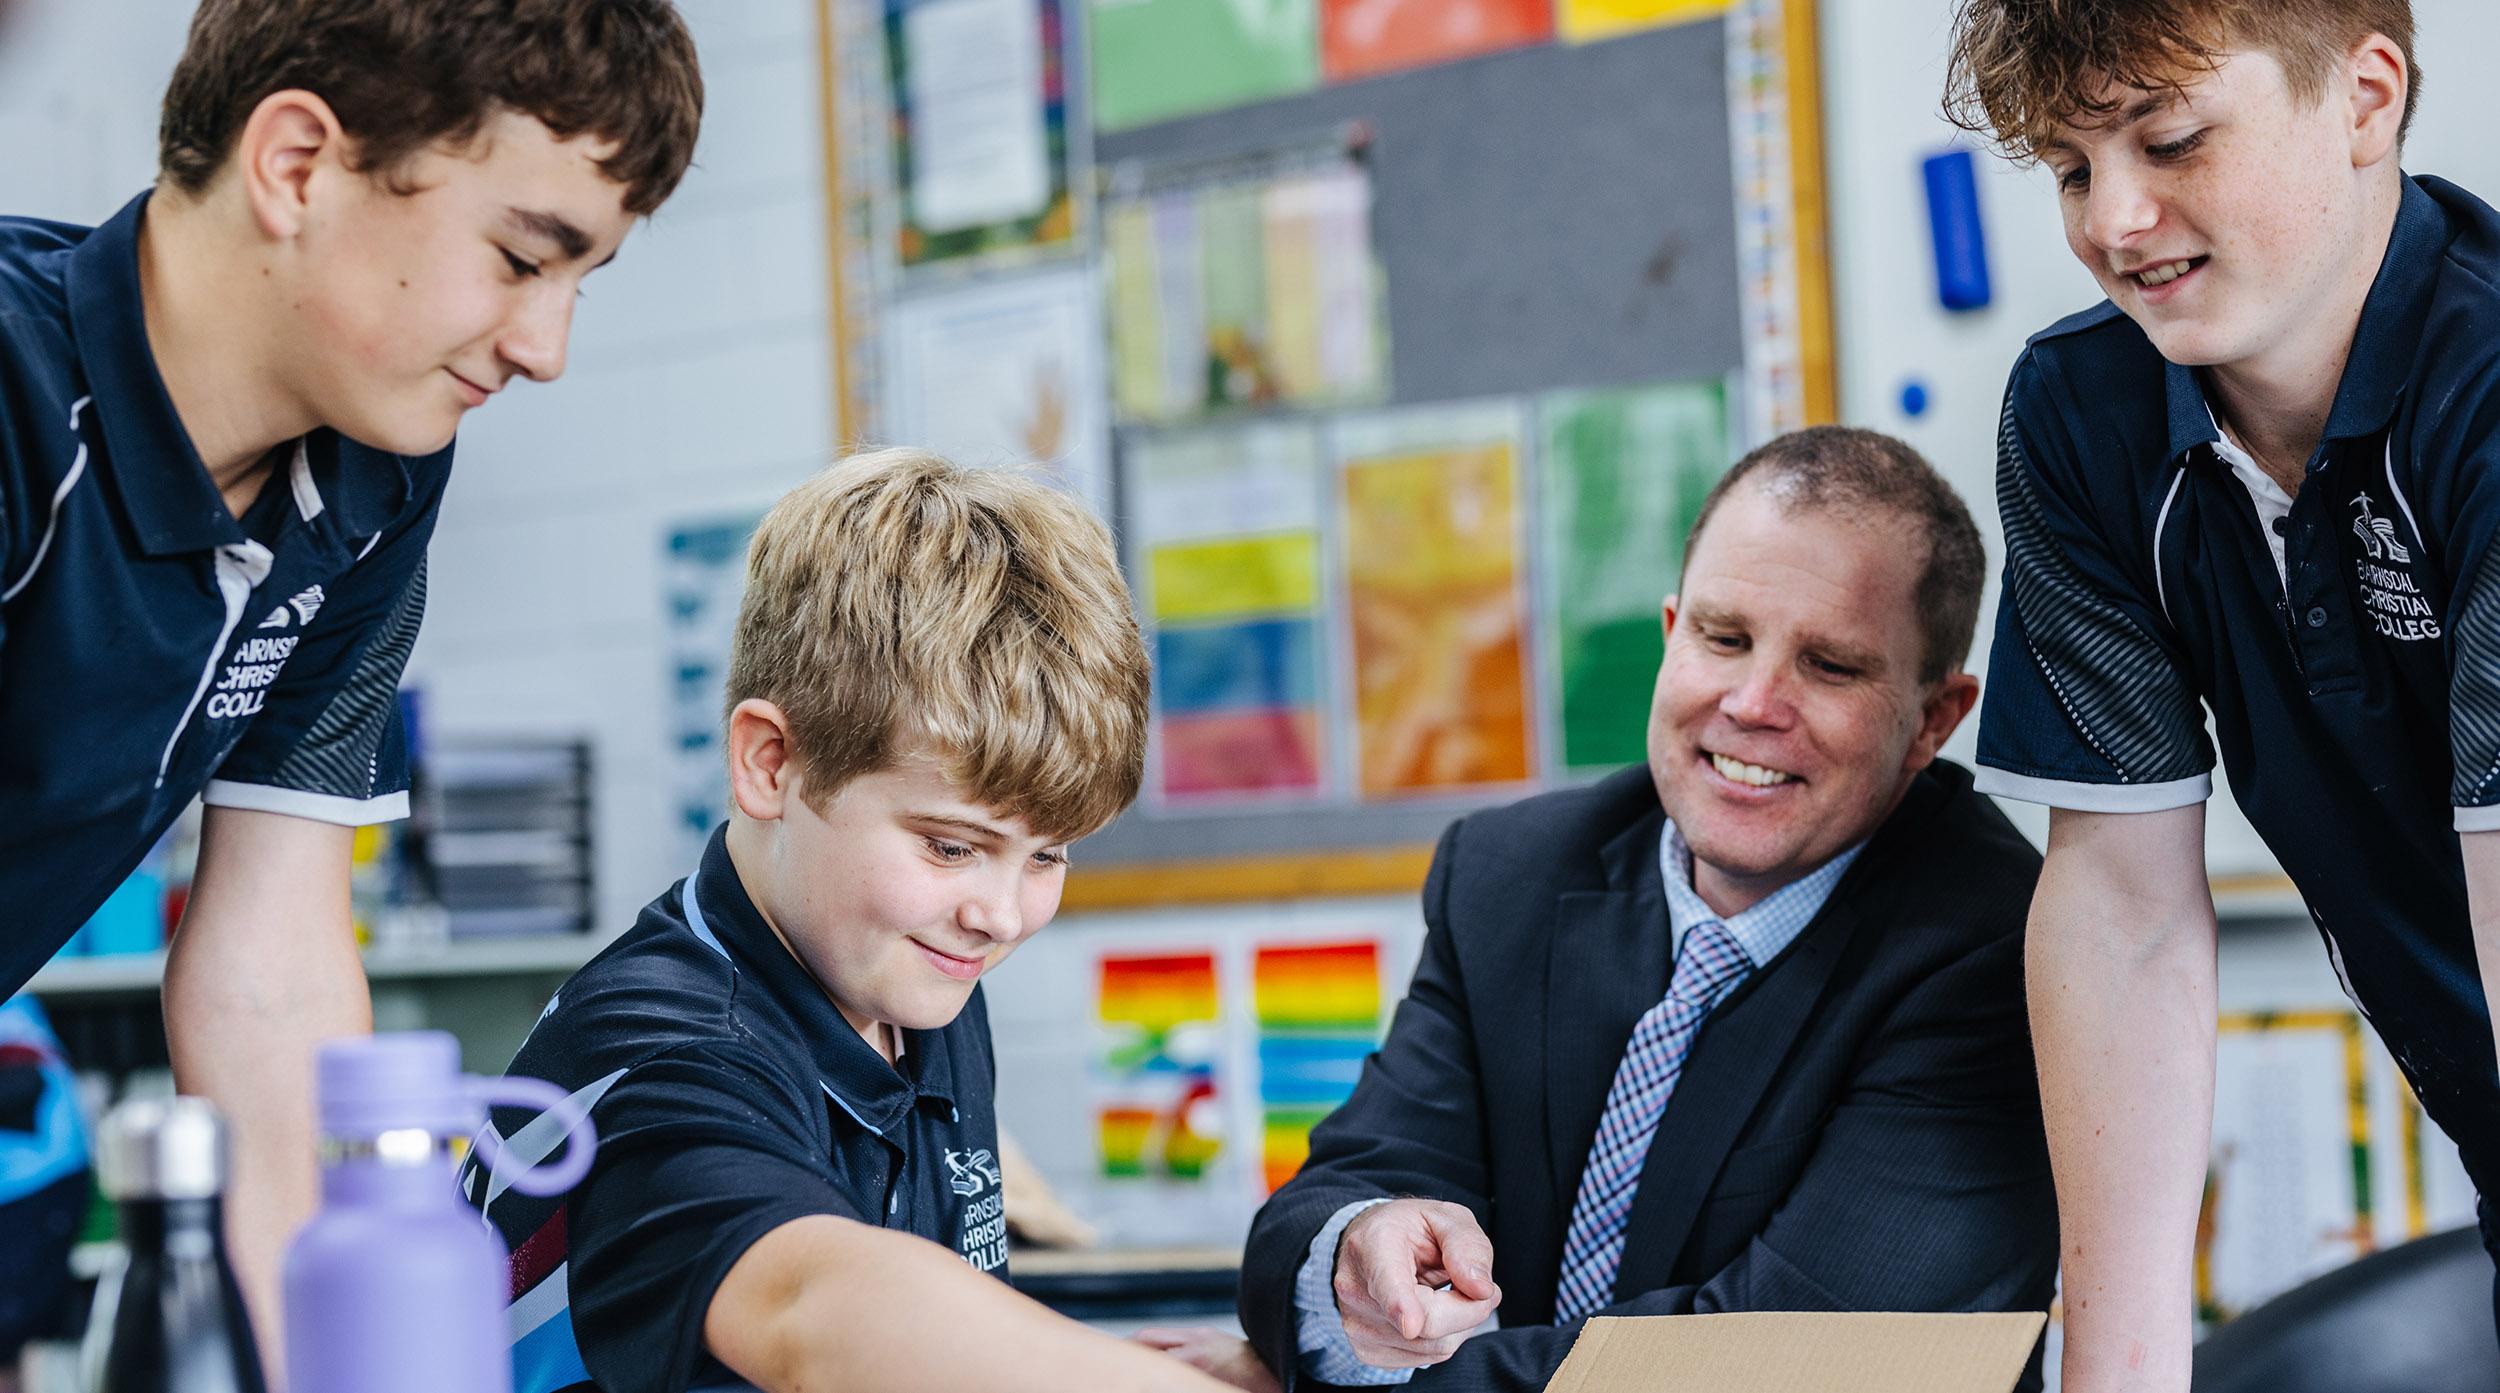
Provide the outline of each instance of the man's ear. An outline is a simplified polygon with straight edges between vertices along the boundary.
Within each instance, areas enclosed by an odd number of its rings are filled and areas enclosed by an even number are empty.
[[[1671,639],[1678,613],[1680,598],[1679,594],[1669,593],[1662,602],[1662,635]]]
[[[737,809],[751,820],[774,821],[782,817],[790,800],[797,796],[797,767],[791,755],[788,717],[777,705],[759,698],[750,698],[739,703],[730,714],[727,739],[732,797]]]
[[[2344,80],[2352,111],[2353,163],[2358,167],[2372,167],[2386,159],[2397,150],[2411,74],[2401,48],[2387,36],[2373,32],[2356,44],[2350,53]]]
[[[1907,773],[1923,769],[1936,758],[1941,748],[1976,705],[1980,688],[1979,678],[1967,672],[1954,672],[1935,684],[1922,702],[1921,723],[1905,761]]]
[[[270,94],[259,102],[249,116],[230,158],[255,222],[265,237],[287,241],[301,232],[306,224],[314,176],[325,164],[345,170],[350,143],[334,112],[322,98],[306,90],[290,89]]]

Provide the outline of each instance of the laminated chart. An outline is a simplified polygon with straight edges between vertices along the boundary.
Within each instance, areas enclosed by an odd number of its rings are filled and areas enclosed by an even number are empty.
[[[1523,595],[1525,572],[1519,498],[1520,413],[1510,406],[1420,409],[1341,422],[1337,430],[1345,586],[1350,628],[1358,790],[1368,799],[1526,781],[1534,770]]]
[[[1321,672],[1320,447],[1316,431],[1303,423],[1278,423],[1225,431],[1135,437],[1127,452],[1132,545],[1155,661],[1152,789],[1164,800],[1246,795],[1307,795],[1320,789],[1325,765]]]
[[[1214,165],[1116,169],[1103,209],[1107,309],[1112,343],[1112,394],[1119,419],[1128,423],[1180,423],[1222,412],[1283,406],[1322,406],[1376,401],[1385,391],[1387,366],[1378,272],[1371,244],[1371,187],[1368,173],[1337,144]]]
[[[2348,1009],[2316,1010],[2223,1014],[2219,1021],[2213,1135],[2194,1248],[2194,1289],[2198,1319],[2221,1322],[2376,1248],[2367,1060],[2359,1017]]]
[[[1222,1102],[1218,1083],[1222,1013],[1216,956],[1210,951],[1156,955],[1105,955],[1099,960],[1096,1015],[1106,1041],[1101,1060],[1105,1082],[1096,1115],[1101,1175],[1108,1177],[1158,1177],[1193,1181],[1202,1178],[1222,1147]]]
[[[1380,944],[1367,941],[1263,946],[1255,951],[1253,970],[1262,1133],[1261,1168],[1264,1190],[1271,1192],[1293,1176],[1308,1156],[1311,1130],[1353,1092],[1364,1061],[1376,1047],[1382,1024]]]
[[[1610,769],[1645,759],[1648,713],[1663,652],[1661,600],[1679,583],[1686,537],[1709,490],[1731,463],[1724,384],[1714,381],[1644,388],[1551,394],[1541,401],[1543,554],[1547,578],[1542,630],[1548,649],[1549,691],[1557,692],[1558,762],[1566,775]]]
[[[1554,25],[1550,0],[1321,0],[1322,69],[1331,83],[1406,69],[1551,39]]]

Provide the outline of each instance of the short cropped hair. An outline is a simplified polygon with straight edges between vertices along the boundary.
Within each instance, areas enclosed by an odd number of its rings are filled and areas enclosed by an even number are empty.
[[[888,449],[845,459],[791,491],[766,514],[752,540],[728,673],[726,706],[761,697],[783,710],[810,806],[819,807],[846,783],[921,749],[935,756],[971,800],[1024,820],[1041,836],[1070,841],[1100,828],[1136,797],[1143,775],[1150,666],[1110,534],[1079,502],[1027,470],[965,468],[918,449]]]
[[[2185,80],[2213,68],[2227,49],[2266,51],[2282,65],[2292,96],[2303,104],[2315,103],[2355,44],[2375,32],[2393,41],[2403,53],[2409,85],[2398,139],[2409,127],[2423,80],[2414,56],[2414,24],[2409,0],[1959,0],[1953,19],[1944,114],[1957,126],[1995,140],[2000,150],[2018,161],[2034,158],[2060,125],[2090,125],[2108,120],[2130,99],[2117,94],[2176,91]]]
[[[1750,479],[1766,490],[1786,510],[1889,510],[1914,526],[1927,543],[1927,554],[1913,593],[1924,644],[1919,681],[1931,684],[1962,668],[1972,645],[1984,582],[1985,553],[1979,532],[1963,500],[1926,459],[1907,443],[1882,433],[1850,427],[1816,426],[1780,436],[1747,454],[1724,474],[1705,498],[1684,545],[1688,565],[1719,502]]]
[[[677,185],[693,156],[704,98],[694,41],[669,0],[202,0],[165,94],[160,125],[160,173],[173,187],[194,195],[204,190],[227,160],[252,111],[273,92],[301,89],[322,97],[356,145],[355,168],[387,177],[404,159],[438,142],[465,143],[502,109],[535,117],[561,139],[587,134],[617,145],[600,170],[626,188],[626,211],[643,216],[661,205]]]

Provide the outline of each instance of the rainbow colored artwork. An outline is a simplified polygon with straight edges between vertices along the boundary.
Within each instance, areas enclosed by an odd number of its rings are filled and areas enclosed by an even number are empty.
[[[1107,1177],[1201,1178],[1221,1149],[1221,1138],[1193,1123],[1193,1117],[1217,1108],[1215,1060],[1205,1046],[1222,1014],[1216,960],[1210,951],[1159,955],[1106,956],[1098,962],[1096,1016],[1109,1037],[1102,1062],[1112,1078],[1114,1098],[1096,1107],[1101,1173]],[[1194,1025],[1206,1028],[1195,1033],[1197,1049],[1185,1043]]]
[[[1380,1005],[1378,946],[1375,942],[1262,947],[1254,957],[1254,998],[1257,1017],[1262,1030],[1361,1030],[1368,1033],[1377,1027]]]
[[[1254,1006],[1260,1031],[1257,1048],[1262,1109],[1261,1174],[1268,1192],[1289,1180],[1307,1158],[1311,1129],[1350,1095],[1375,1044],[1380,1023],[1379,947],[1375,941],[1262,946],[1253,957]]]

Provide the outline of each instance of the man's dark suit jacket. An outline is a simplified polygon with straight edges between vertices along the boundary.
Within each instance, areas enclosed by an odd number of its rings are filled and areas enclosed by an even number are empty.
[[[2021,937],[2041,858],[1957,766],[1939,762],[1924,771],[1790,948],[1737,986],[1702,1026],[1643,1166],[1609,1316],[1771,1310],[1992,1311],[2046,1308],[2057,1260],[2053,1194],[2022,993]],[[1243,1263],[1239,1313],[1252,1344],[1290,1388],[1315,1386],[1298,1374],[1294,1282],[1316,1234],[1342,1205],[1374,1197],[1421,1196],[1466,1205],[1493,1239],[1502,1325],[1416,1377],[1414,1389],[1541,1390],[1567,1354],[1578,1327],[1552,1325],[1563,1244],[1579,1181],[1616,1068],[1638,1019],[1664,995],[1670,968],[1668,914],[1658,858],[1664,818],[1647,768],[1628,769],[1591,787],[1544,795],[1458,821],[1441,838],[1423,894],[1428,939],[1408,994],[1352,1097],[1313,1132],[1310,1161],[1254,1219]]]

